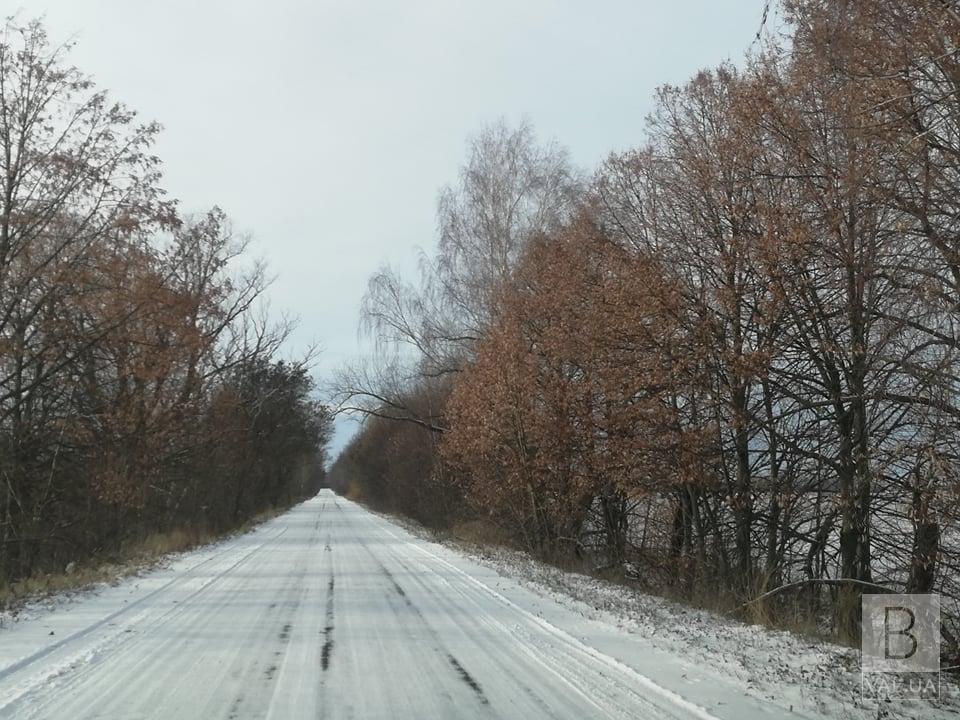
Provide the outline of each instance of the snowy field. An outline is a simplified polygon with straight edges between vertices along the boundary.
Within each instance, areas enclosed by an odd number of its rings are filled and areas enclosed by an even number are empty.
[[[92,592],[29,607],[0,628],[0,718],[56,720],[182,718],[241,720],[248,718],[701,718],[877,718],[877,708],[860,705],[856,656],[850,651],[731,622],[581,576],[565,574],[506,550],[477,555],[441,545],[326,491],[245,535],[176,558],[165,567]],[[955,709],[916,704],[883,707],[890,717],[955,717]]]

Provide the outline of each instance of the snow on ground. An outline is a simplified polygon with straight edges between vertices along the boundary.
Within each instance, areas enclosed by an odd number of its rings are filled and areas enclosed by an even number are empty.
[[[816,668],[850,661],[850,653],[722,620],[580,576],[564,574],[512,552],[472,553],[437,543],[327,491],[253,531],[181,556],[163,567],[57,604],[33,606],[0,630],[0,717],[20,720],[169,719],[231,720],[319,718],[620,718],[634,720],[737,720],[866,717],[833,672]],[[892,716],[951,717],[947,710],[896,706]]]
[[[747,624],[710,611],[693,608],[620,584],[573,572],[568,572],[532,558],[529,554],[508,548],[484,546],[436,536],[410,520],[393,518],[411,532],[437,540],[563,607],[592,621],[617,628],[628,639],[623,643],[610,643],[606,647],[633,663],[630,645],[642,640],[644,646],[685,658],[696,666],[712,668],[754,697],[770,700],[795,711],[830,718],[956,718],[960,710],[960,686],[945,674],[942,679],[940,706],[924,701],[908,699],[881,703],[862,697],[858,650],[769,627]]]

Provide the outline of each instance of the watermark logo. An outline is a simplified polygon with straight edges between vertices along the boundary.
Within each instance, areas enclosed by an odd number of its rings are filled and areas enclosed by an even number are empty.
[[[862,687],[865,694],[880,697],[906,696],[939,697],[940,687],[940,604],[938,595],[884,594],[862,596],[862,662]]]

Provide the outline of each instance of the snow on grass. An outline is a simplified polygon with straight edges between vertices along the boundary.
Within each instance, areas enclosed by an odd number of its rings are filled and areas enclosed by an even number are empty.
[[[661,652],[677,655],[700,667],[706,667],[740,685],[747,694],[776,703],[803,716],[857,720],[881,718],[908,718],[913,719],[956,718],[960,712],[960,691],[955,678],[943,675],[939,702],[902,697],[881,701],[862,696],[859,650],[786,631],[746,623],[706,610],[698,609],[645,593],[629,586],[562,569],[534,559],[528,553],[497,546],[482,546],[434,534],[409,520],[389,517],[412,533],[444,544],[589,620],[609,625]]]
[[[589,618],[611,624],[664,649],[709,666],[737,679],[751,694],[815,712],[831,718],[914,718],[955,717],[960,710],[960,695],[955,684],[944,676],[940,706],[917,700],[896,700],[879,705],[862,697],[858,650],[784,631],[743,623],[706,610],[696,609],[640,592],[627,586],[576,573],[567,572],[534,559],[525,553],[503,548],[464,547],[458,544],[458,549],[467,551],[477,560],[568,607],[573,606]]]

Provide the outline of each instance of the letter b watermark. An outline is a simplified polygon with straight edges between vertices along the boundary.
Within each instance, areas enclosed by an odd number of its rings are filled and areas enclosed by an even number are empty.
[[[862,596],[862,666],[864,691],[887,695],[910,693],[926,695],[933,691],[939,694],[940,648],[940,608],[939,595],[883,594]]]
[[[885,643],[884,660],[907,660],[915,656],[919,648],[919,642],[916,635],[911,632],[916,626],[916,614],[912,608],[904,606],[886,606],[884,610],[884,626],[883,630]],[[892,648],[891,638],[899,645],[896,649]],[[910,649],[904,650],[904,640]],[[890,617],[894,618],[892,623]]]

